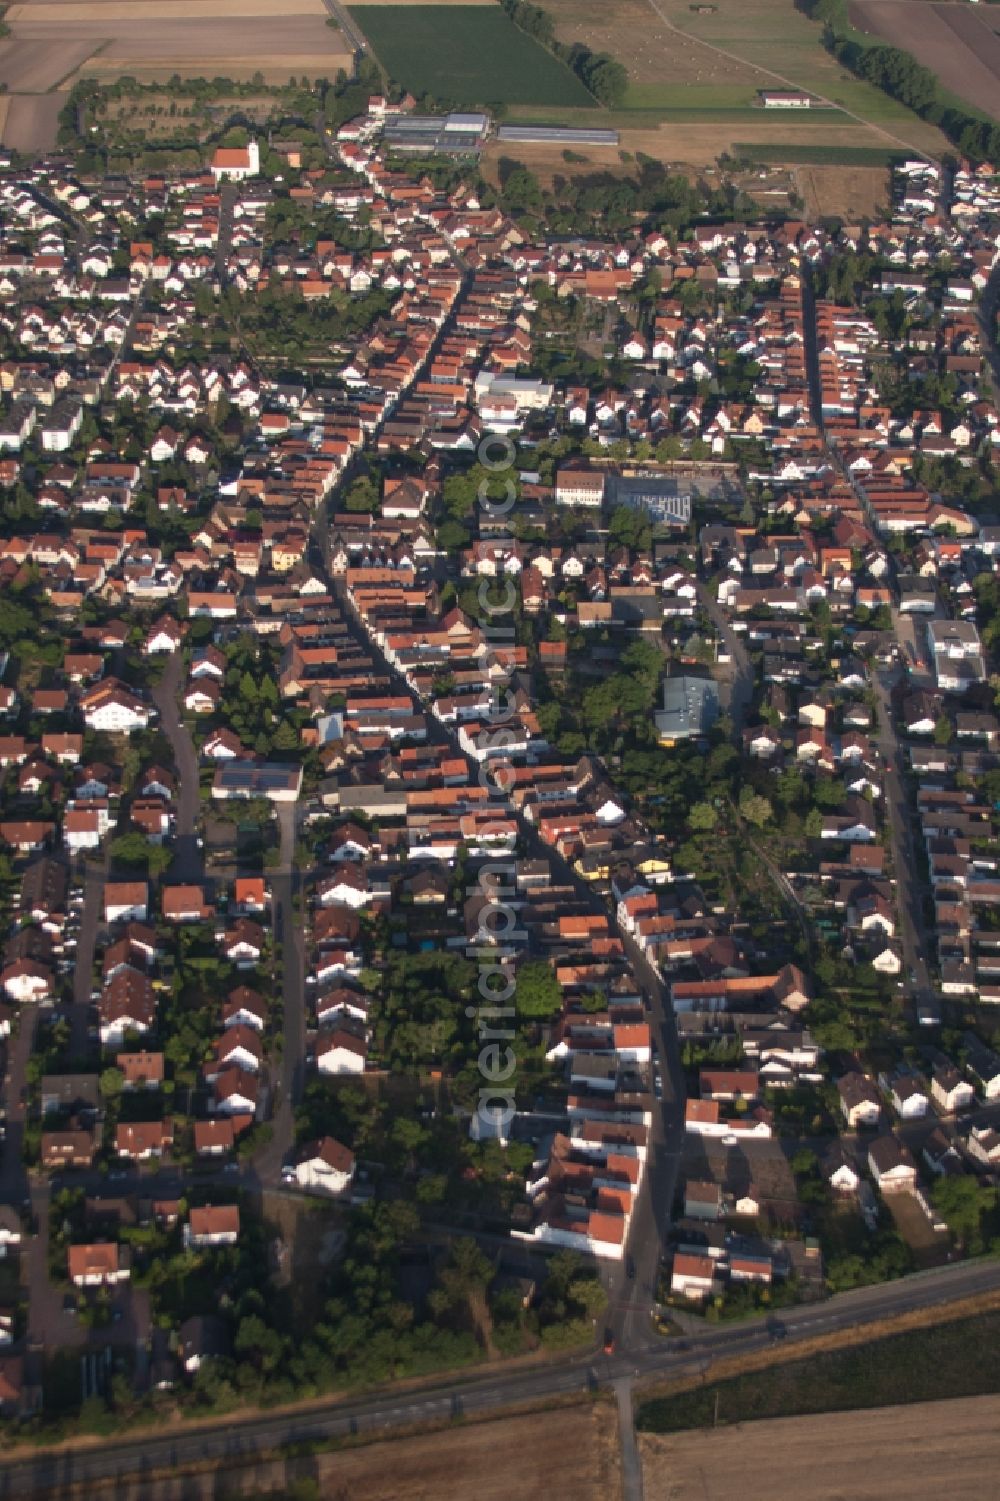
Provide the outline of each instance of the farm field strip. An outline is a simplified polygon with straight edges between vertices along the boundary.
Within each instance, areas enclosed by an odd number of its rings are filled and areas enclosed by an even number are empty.
[[[59,112],[64,102],[64,97],[57,93],[44,94],[14,94],[3,97],[4,110],[0,131],[0,138],[7,147],[27,152],[54,147],[56,141]]]
[[[165,6],[154,0],[23,0],[8,8],[5,19],[9,25],[20,28],[27,25],[62,26],[79,22],[101,27],[120,22],[140,22],[144,26],[157,27],[161,24],[192,20],[274,18],[275,7],[271,0],[170,0]],[[322,0],[281,0],[282,19],[288,16],[326,16],[326,11]]]
[[[154,58],[102,53],[90,58],[79,70],[81,75],[107,81],[128,74],[147,82],[166,81],[176,73],[193,77],[207,73],[218,74],[237,81],[244,81],[259,73],[266,82],[278,81],[296,73],[323,78],[331,67],[346,67],[350,59],[347,53],[318,58],[315,52],[282,53],[262,61],[256,53],[243,57],[227,53],[202,55],[202,68],[193,68],[191,54],[170,55]]]
[[[79,68],[101,44],[101,39],[96,37],[86,40],[67,38],[59,39],[50,35],[44,41],[17,36],[0,43],[0,84],[4,84],[9,91],[27,95],[42,94],[54,88]]]

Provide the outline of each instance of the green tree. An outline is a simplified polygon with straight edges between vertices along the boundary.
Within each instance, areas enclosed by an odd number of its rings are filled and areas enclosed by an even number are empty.
[[[520,966],[516,973],[515,1005],[518,1015],[525,1018],[548,1019],[561,1009],[562,1001],[561,987],[550,964],[543,960],[530,960]]]
[[[99,1078],[99,1089],[103,1099],[110,1101],[118,1099],[122,1092],[124,1085],[124,1075],[121,1069],[115,1066],[109,1066],[102,1071]]]
[[[718,816],[716,810],[712,804],[705,801],[693,803],[689,812],[688,821],[692,830],[700,832],[708,832],[716,828],[718,821]]]
[[[987,1217],[995,1218],[997,1206],[997,1193],[994,1187],[981,1187],[976,1177],[969,1173],[958,1176],[937,1177],[931,1189],[932,1202],[964,1250],[971,1254],[981,1252],[985,1246],[984,1223]]]
[[[758,827],[762,827],[773,817],[773,808],[769,799],[754,792],[750,787],[744,787],[741,791],[739,799],[739,812],[744,819]]]

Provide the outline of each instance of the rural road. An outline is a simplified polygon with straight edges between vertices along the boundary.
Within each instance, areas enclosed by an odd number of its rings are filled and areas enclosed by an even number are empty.
[[[359,54],[364,54],[369,50],[367,39],[361,31],[355,24],[346,8],[336,0],[323,0],[324,5],[331,19],[335,20],[343,33],[349,45]]]
[[[305,1407],[243,1417],[233,1412],[220,1422],[114,1441],[108,1439],[19,1458],[0,1458],[0,1498],[69,1496],[69,1488],[132,1476],[144,1477],[185,1464],[246,1462],[284,1444],[326,1440],[359,1434],[374,1436],[397,1427],[449,1421],[464,1415],[492,1413],[513,1406],[634,1381],[697,1374],[710,1369],[712,1360],[768,1347],[772,1340],[762,1318],[717,1329],[678,1344],[665,1340],[650,1350],[607,1357],[587,1353],[566,1357],[559,1364],[464,1376],[454,1381],[375,1394],[360,1398],[334,1398]],[[811,1337],[877,1321],[890,1316],[1000,1288],[1000,1260],[958,1264],[838,1296],[822,1304],[782,1312],[786,1348]]]

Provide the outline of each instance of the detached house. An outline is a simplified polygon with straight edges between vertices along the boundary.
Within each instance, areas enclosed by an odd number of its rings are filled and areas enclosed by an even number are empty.
[[[908,1148],[893,1135],[885,1135],[872,1142],[868,1152],[868,1165],[874,1179],[881,1192],[887,1193],[913,1190],[916,1186],[916,1166]]]
[[[239,1209],[235,1206],[206,1206],[190,1209],[188,1224],[184,1228],[185,1245],[197,1248],[208,1248],[235,1245],[239,1237]]]
[[[336,1195],[342,1194],[352,1183],[355,1169],[354,1154],[345,1146],[330,1137],[325,1137],[302,1148],[301,1156],[294,1169],[297,1184],[306,1191]]]
[[[882,1100],[874,1081],[858,1072],[849,1072],[836,1083],[841,1102],[841,1108],[848,1126],[853,1130],[860,1126],[873,1127],[879,1125],[882,1109]]]
[[[127,1248],[121,1248],[116,1244],[95,1243],[69,1246],[67,1254],[69,1280],[77,1287],[113,1287],[129,1279],[130,1273]]]
[[[319,1072],[329,1074],[360,1074],[364,1072],[368,1050],[365,1038],[338,1026],[318,1039],[316,1046],[316,1061]]]

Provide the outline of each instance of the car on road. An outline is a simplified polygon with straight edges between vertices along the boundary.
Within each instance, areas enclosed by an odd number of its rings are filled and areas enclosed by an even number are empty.
[[[285,1184],[292,1184],[297,1181],[296,1172],[294,1166],[286,1165],[281,1170],[281,1182]]]
[[[610,1355],[614,1353],[615,1347],[615,1338],[613,1330],[610,1327],[605,1329],[603,1349],[605,1355]]]

